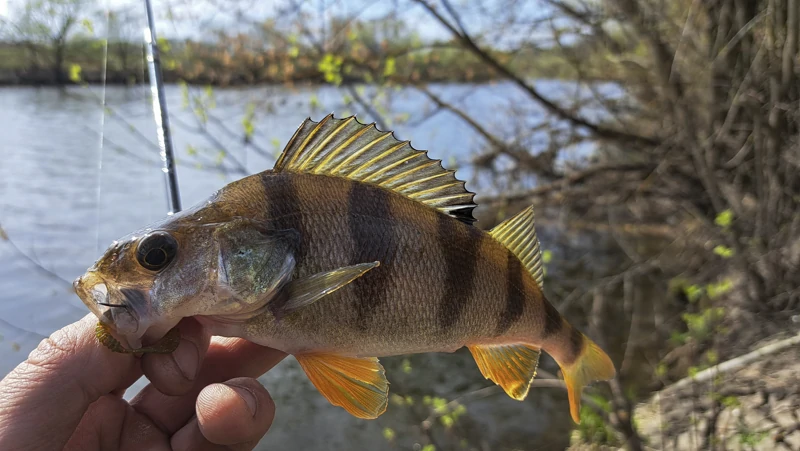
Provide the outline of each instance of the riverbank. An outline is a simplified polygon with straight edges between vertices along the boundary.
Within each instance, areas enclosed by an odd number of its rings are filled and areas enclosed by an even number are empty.
[[[161,42],[162,73],[165,82],[225,87],[238,86],[308,84],[378,84],[409,85],[429,83],[486,83],[508,78],[476,57],[451,48],[389,48],[384,51],[356,53],[344,50],[322,54],[309,50],[303,51],[296,49],[253,51],[240,50],[231,52],[223,45],[218,46],[189,42],[173,43]],[[0,85],[18,85],[40,86],[82,84],[103,84],[116,85],[131,85],[148,81],[148,70],[141,45],[130,43],[109,43],[107,55],[101,40],[73,42],[65,49],[62,62],[56,63],[56,51],[49,46],[40,44],[0,42]],[[531,79],[547,79],[605,81],[613,80],[613,74],[598,65],[595,69],[578,72],[570,60],[557,51],[536,49],[509,54],[495,51],[490,52],[497,60],[506,62],[516,75]]]
[[[60,80],[53,70],[37,68],[20,70],[0,69],[0,86],[50,86],[87,85],[135,85],[149,82],[147,73],[135,73],[110,70],[105,73],[105,83],[103,77],[103,71],[98,69],[80,70],[79,75],[71,78],[69,72]],[[224,74],[222,75],[212,73],[195,75],[187,78],[176,72],[167,70],[163,72],[164,82],[169,84],[184,83],[207,86],[222,87],[297,85],[305,85],[318,86],[329,84],[323,74],[309,74],[288,79],[265,79],[254,81],[246,78]],[[393,85],[413,85],[429,83],[484,83],[498,80],[494,78],[486,77],[466,79],[464,76],[459,78],[429,77],[423,80],[413,81],[393,81]],[[341,85],[371,83],[363,78],[352,77],[341,80]]]
[[[765,351],[748,362],[740,364],[733,360],[714,368],[707,379],[697,375],[694,380],[684,384],[677,383],[659,392],[636,409],[636,417],[641,433],[654,448],[665,450],[704,449],[748,449],[753,450],[800,449],[800,385],[797,378],[800,373],[800,346],[797,334],[793,337],[776,336],[757,344],[756,349]]]
[[[678,380],[668,381],[669,373],[656,371],[656,378],[663,382],[662,387],[643,398],[631,400],[634,405],[632,415],[644,450],[737,450],[764,451],[777,449],[800,450],[800,387],[797,376],[800,372],[800,315],[793,316],[790,321],[776,324],[765,318],[759,318],[734,308],[730,314],[737,321],[729,320],[714,349],[704,352],[726,357],[719,363],[701,370],[695,366],[688,375]],[[618,441],[613,445],[599,446],[587,443],[580,434],[575,433],[569,451],[607,451],[621,449],[625,443]],[[683,353],[698,353],[702,346],[686,345]],[[748,324],[747,330],[735,330],[736,324]]]

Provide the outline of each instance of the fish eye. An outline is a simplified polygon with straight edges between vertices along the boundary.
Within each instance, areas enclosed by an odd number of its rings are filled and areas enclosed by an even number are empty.
[[[137,246],[136,256],[138,263],[143,267],[149,270],[157,271],[162,269],[169,265],[176,255],[178,246],[176,239],[166,232],[154,232],[142,238]]]

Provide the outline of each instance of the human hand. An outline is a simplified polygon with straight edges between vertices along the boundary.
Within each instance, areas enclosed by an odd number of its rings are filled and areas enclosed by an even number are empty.
[[[181,343],[172,354],[146,354],[140,357],[112,352],[97,341],[94,334],[97,318],[92,314],[58,331],[45,340],[18,366],[0,382],[0,450],[112,449],[183,450],[252,449],[269,428],[274,417],[275,407],[270,395],[254,377],[264,374],[287,355],[240,339],[210,338],[194,319],[185,319],[179,324]],[[130,403],[121,398],[125,392],[143,373],[151,381]]]

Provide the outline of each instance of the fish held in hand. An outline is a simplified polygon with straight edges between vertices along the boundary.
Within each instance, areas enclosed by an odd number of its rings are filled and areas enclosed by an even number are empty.
[[[388,133],[358,122],[354,117],[337,119],[330,115],[318,122],[307,119],[291,138],[274,168],[230,183],[202,203],[116,241],[74,286],[87,307],[133,350],[163,337],[184,317],[194,317],[215,335],[241,338],[294,355],[314,385],[332,403],[361,418],[377,418],[387,408],[388,382],[378,357],[427,352],[451,352],[465,346],[471,351],[481,373],[518,401],[526,398],[542,351],[551,355],[561,368],[569,394],[571,417],[578,423],[582,388],[591,382],[613,378],[616,371],[609,357],[590,339],[567,322],[544,296],[541,252],[534,225],[534,211],[530,207],[487,232],[473,225],[474,194],[438,161]]]
[[[161,339],[156,343],[152,345],[139,348],[134,350],[125,348],[112,334],[109,326],[102,322],[98,322],[95,330],[95,334],[99,342],[114,352],[126,354],[142,354],[146,353],[169,354],[176,350],[180,342],[180,334],[177,328],[172,329]]]

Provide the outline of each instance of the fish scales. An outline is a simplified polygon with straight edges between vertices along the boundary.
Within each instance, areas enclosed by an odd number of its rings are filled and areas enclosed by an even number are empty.
[[[213,334],[242,338],[293,354],[314,385],[331,403],[360,418],[377,418],[388,406],[388,381],[377,357],[426,352],[451,352],[466,346],[474,357],[479,371],[517,401],[525,399],[535,376],[541,350],[550,354],[560,366],[568,390],[571,416],[579,423],[580,395],[584,385],[616,375],[612,360],[590,339],[568,323],[544,295],[541,250],[535,230],[533,208],[528,208],[486,232],[473,225],[474,194],[438,161],[370,125],[360,124],[354,117],[337,119],[330,115],[318,122],[306,120],[287,144],[274,168],[230,183],[202,203],[118,240],[75,284],[76,293],[102,323],[98,338],[116,352],[171,352],[177,344],[172,328],[184,317],[194,317]],[[118,334],[129,348],[110,336]],[[142,347],[144,341],[159,343]]]
[[[332,294],[327,302],[312,304],[287,321],[285,331],[271,330],[277,326],[267,314],[248,320],[247,333],[256,342],[262,337],[287,334],[296,335],[300,344],[311,335],[316,344],[358,354],[384,356],[442,347],[456,349],[473,340],[496,337],[495,331],[506,308],[506,262],[517,258],[484,232],[384,189],[333,177],[286,173],[269,173],[256,177],[264,184],[263,199],[254,199],[254,205],[238,204],[242,211],[229,211],[230,216],[252,215],[277,227],[301,230],[303,255],[298,259],[297,276],[301,277],[355,262],[379,260],[382,265]],[[260,204],[265,206],[263,217],[253,213]],[[348,328],[348,334],[341,334],[342,328]],[[448,315],[456,320],[443,321]],[[235,183],[229,188],[240,189]],[[530,303],[537,299],[530,295]]]

